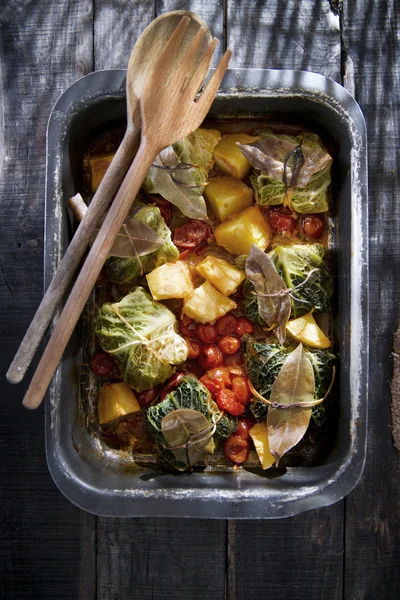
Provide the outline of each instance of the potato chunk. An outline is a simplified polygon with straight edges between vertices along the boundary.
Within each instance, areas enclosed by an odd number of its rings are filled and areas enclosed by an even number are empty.
[[[327,337],[316,323],[312,313],[311,312],[307,314],[287,322],[286,327],[288,334],[295,340],[309,347],[321,349],[325,349],[330,347],[331,343],[328,337]]]
[[[249,431],[249,433],[252,439],[263,469],[268,469],[274,464],[275,460],[271,453],[269,449],[268,433],[267,422],[261,422],[253,426]]]
[[[91,173],[91,190],[94,194],[96,192],[110,164],[114,157],[114,154],[107,154],[93,157],[89,161]]]
[[[215,164],[225,173],[239,179],[243,179],[248,173],[251,167],[251,165],[247,159],[242,153],[236,144],[238,142],[244,144],[256,141],[261,138],[252,136],[245,133],[237,133],[239,134],[228,135],[224,135],[214,149],[214,156]]]
[[[219,221],[225,221],[228,217],[241,211],[250,206],[253,201],[253,190],[241,181],[232,177],[224,177],[211,178],[204,190],[204,194],[214,214]]]
[[[207,281],[196,289],[184,299],[183,313],[201,323],[208,323],[213,322],[230,311],[236,308],[237,304],[233,301],[217,290]]]
[[[258,206],[252,206],[223,223],[218,226],[214,232],[217,243],[222,246],[229,252],[237,255],[248,254],[252,245],[256,244],[261,250],[265,250],[268,246],[271,240],[271,229]]]
[[[161,300],[173,298],[185,298],[193,289],[193,285],[187,265],[181,261],[174,263],[167,263],[156,268],[146,276],[147,282],[154,300]]]
[[[99,423],[102,424],[108,423],[121,416],[131,413],[137,412],[141,410],[140,406],[133,391],[128,385],[123,382],[113,383],[102,386],[99,391],[98,404],[98,411]]]
[[[209,255],[198,264],[196,268],[198,272],[212,285],[227,297],[234,293],[246,277],[245,272],[239,269],[225,260],[211,255]]]

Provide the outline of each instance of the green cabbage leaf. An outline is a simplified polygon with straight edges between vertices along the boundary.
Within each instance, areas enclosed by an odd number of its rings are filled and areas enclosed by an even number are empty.
[[[155,251],[140,257],[122,258],[111,256],[107,259],[106,264],[107,275],[110,281],[118,285],[132,283],[139,277],[150,272],[155,268],[167,262],[175,262],[179,257],[179,251],[173,243],[171,239],[171,232],[161,215],[159,208],[152,206],[143,205],[134,215],[134,219],[140,221],[152,229],[163,242],[162,246]]]
[[[142,186],[145,192],[159,194],[178,208],[187,218],[202,219],[207,219],[206,203],[202,195],[207,179],[208,172],[213,162],[213,151],[219,139],[206,129],[199,128],[191,134],[165,149],[158,155],[148,173]],[[191,167],[187,165],[196,165]]]
[[[113,304],[105,303],[98,312],[95,323],[95,331],[102,349],[113,355],[119,365],[125,382],[138,392],[150,389],[157,385],[166,381],[172,373],[174,365],[184,362],[187,358],[188,350],[186,342],[176,331],[176,319],[173,313],[163,305],[152,300],[142,287],[137,287],[119,302]]]

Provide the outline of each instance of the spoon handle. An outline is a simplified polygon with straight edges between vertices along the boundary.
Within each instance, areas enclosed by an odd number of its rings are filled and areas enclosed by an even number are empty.
[[[139,144],[140,138],[139,132],[129,127],[103,179],[90,204],[84,218],[79,225],[49,286],[6,374],[8,381],[15,384],[22,380],[45,333],[78,267],[90,240],[93,236],[101,218],[105,213],[111,201],[115,195],[132,160]]]
[[[44,396],[67,344],[71,336],[106,258],[138,192],[143,181],[155,157],[161,148],[154,146],[143,135],[141,145],[130,167],[104,220],[60,316],[54,328],[52,335],[34,375],[26,394],[23,403],[25,407],[33,409],[39,406]]]

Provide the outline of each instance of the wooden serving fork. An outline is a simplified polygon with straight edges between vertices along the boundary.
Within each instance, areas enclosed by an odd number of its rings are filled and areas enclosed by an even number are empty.
[[[68,342],[77,323],[100,271],[145,177],[155,158],[162,149],[188,135],[201,125],[212,103],[223,77],[232,52],[227,50],[200,96],[195,99],[209,67],[217,42],[214,38],[194,73],[190,75],[194,57],[204,35],[204,29],[200,28],[180,63],[176,66],[174,62],[186,29],[190,21],[189,17],[183,17],[147,78],[141,98],[142,137],[139,149],[117,193],[66,303],[26,393],[23,403],[26,408],[36,408],[40,405]]]

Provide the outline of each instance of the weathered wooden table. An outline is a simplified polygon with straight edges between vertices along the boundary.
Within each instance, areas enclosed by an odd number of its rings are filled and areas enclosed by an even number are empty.
[[[130,51],[139,33],[156,16],[168,10],[191,9],[204,18],[217,38],[233,49],[232,67],[296,68],[318,72],[352,86],[367,120],[369,143],[370,242],[370,385],[367,465],[360,484],[346,499],[330,507],[280,521],[222,521],[142,518],[129,520],[97,518],[71,505],[56,489],[47,471],[44,447],[43,411],[28,412],[20,406],[26,383],[17,386],[1,383],[1,568],[0,593],[2,598],[87,600],[160,599],[303,599],[390,600],[400,598],[400,455],[393,449],[390,428],[390,392],[392,335],[399,319],[400,215],[397,203],[400,186],[400,159],[398,140],[400,121],[400,6],[398,1],[348,0],[210,0],[181,2],[169,0],[2,0],[0,10],[0,182],[2,225],[0,256],[1,331],[1,373],[5,371],[42,296],[43,234],[46,123],[52,106],[60,93],[76,79],[93,70],[126,67]]]

